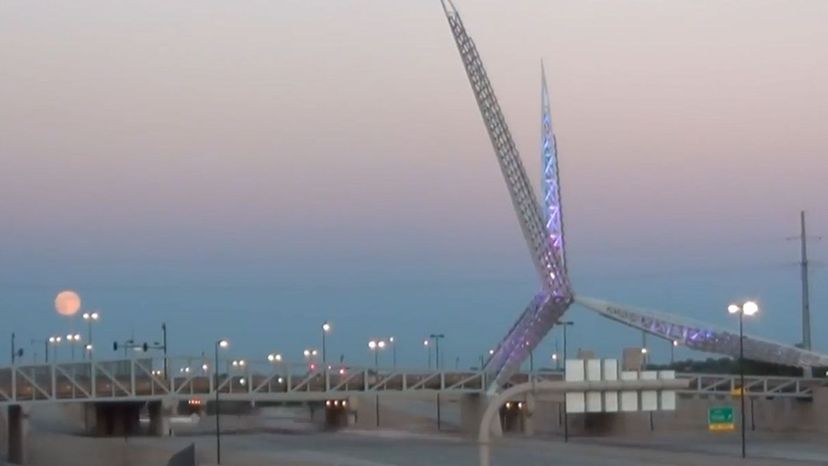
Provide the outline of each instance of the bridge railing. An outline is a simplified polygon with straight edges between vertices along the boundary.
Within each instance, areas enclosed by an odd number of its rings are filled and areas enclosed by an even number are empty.
[[[280,362],[274,363],[236,359],[221,359],[217,372],[209,359],[200,357],[174,357],[166,359],[158,357],[136,357],[106,361],[85,361],[22,365],[0,368],[0,404],[31,402],[86,400],[138,400],[165,397],[182,398],[220,396],[231,399],[286,399],[299,397],[314,398],[321,394],[342,395],[364,392],[409,392],[420,391],[466,393],[481,393],[488,387],[487,375],[480,370],[457,371],[380,368],[334,364],[324,367],[308,364]],[[826,379],[767,376],[746,376],[744,391],[747,396],[811,398],[814,385],[825,385]],[[679,373],[676,377],[690,380],[689,387],[678,393],[695,395],[732,396],[740,394],[738,375]],[[520,373],[513,375],[508,384],[514,385],[531,381],[539,382],[562,380],[563,372],[554,370],[537,370],[530,374]]]
[[[0,403],[102,399],[107,400],[170,397],[212,396],[218,391],[220,396],[245,398],[256,395],[269,395],[330,392],[335,393],[409,391],[417,390],[468,392],[481,392],[486,386],[485,374],[480,371],[447,371],[376,368],[338,364],[322,367],[310,364],[254,362],[238,359],[219,360],[218,371],[210,359],[199,357],[174,357],[165,359],[157,358],[133,358],[103,361],[84,361],[26,365],[0,368]]]

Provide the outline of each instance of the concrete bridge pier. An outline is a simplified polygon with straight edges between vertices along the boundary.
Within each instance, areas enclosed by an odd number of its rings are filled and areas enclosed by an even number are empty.
[[[26,440],[28,435],[28,412],[22,405],[9,405],[7,409],[7,421],[8,425],[7,432],[8,445],[7,452],[7,461],[12,464],[25,464],[27,453],[27,444]]]
[[[156,436],[167,436],[170,432],[170,416],[172,415],[174,408],[174,403],[165,401],[152,401],[147,404],[149,419],[149,435]]]
[[[477,436],[480,428],[484,413],[492,400],[486,394],[466,394],[461,397],[460,402],[461,431],[464,435]],[[493,422],[491,428],[491,434],[495,437],[501,437],[503,433],[503,418],[501,409],[501,416],[498,422]]]

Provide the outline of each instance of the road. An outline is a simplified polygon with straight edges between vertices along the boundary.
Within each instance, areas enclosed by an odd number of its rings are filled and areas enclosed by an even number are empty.
[[[761,441],[761,458],[750,458],[743,462],[738,457],[738,439],[732,438],[698,436],[695,440],[684,437],[654,439],[648,445],[640,439],[613,444],[597,439],[577,439],[566,445],[558,439],[536,439],[508,438],[499,440],[492,449],[493,464],[529,466],[539,465],[596,466],[701,466],[738,464],[748,466],[798,466],[828,464],[828,449],[814,441],[782,439]],[[456,437],[385,431],[352,431],[347,433],[263,434],[229,435],[223,437],[223,465],[236,466],[267,464],[290,466],[433,466],[437,465],[478,466],[478,446],[470,441]],[[203,459],[208,463],[213,460],[214,438],[210,436],[184,437],[175,440],[195,441]],[[151,442],[151,439],[136,439],[137,442]],[[708,443],[716,448],[707,448]],[[156,439],[154,441],[175,441]],[[780,459],[784,457],[799,459]]]

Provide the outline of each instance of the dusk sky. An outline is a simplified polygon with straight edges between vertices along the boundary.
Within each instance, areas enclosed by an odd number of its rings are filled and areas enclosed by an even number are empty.
[[[444,332],[446,364],[476,365],[478,356],[500,341],[539,285],[439,0],[35,2],[0,1],[0,347],[7,348],[11,331],[28,353],[30,340],[85,327],[56,314],[52,299],[62,289],[78,290],[85,308],[102,312],[96,335],[101,357],[110,357],[112,339],[159,340],[162,320],[169,324],[172,354],[199,354],[221,336],[233,341],[232,353],[254,358],[276,350],[297,361],[304,347],[318,347],[322,321],[333,321],[328,354],[359,364],[370,361],[366,342],[372,337],[396,336],[401,365],[425,365],[424,335]],[[788,343],[800,341],[798,248],[799,210],[807,210],[810,233],[827,237],[811,243],[814,346],[828,353],[828,292],[824,262],[828,257],[828,1],[699,1],[456,0],[456,5],[479,49],[529,174],[540,182],[540,59],[545,61],[559,150],[569,264],[576,293],[680,314],[736,329],[725,308],[732,299],[756,298],[761,313],[745,325],[748,332]],[[590,348],[605,357],[619,357],[621,347],[640,345],[640,334],[573,306],[571,349]],[[557,330],[544,341],[535,359],[547,363],[559,337]],[[667,358],[667,342],[653,350],[656,362]]]

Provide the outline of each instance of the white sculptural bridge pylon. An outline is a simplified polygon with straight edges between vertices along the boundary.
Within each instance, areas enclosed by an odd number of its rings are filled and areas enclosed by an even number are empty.
[[[476,47],[451,0],[441,0],[449,24],[510,195],[522,231],[541,283],[541,288],[491,355],[484,368],[491,383],[490,391],[500,389],[519,368],[521,364],[559,320],[573,302],[577,302],[607,318],[692,349],[735,357],[739,354],[738,335],[712,325],[694,322],[669,314],[651,312],[575,295],[566,270],[564,233],[557,148],[551,120],[551,114],[545,72],[542,68],[541,115],[541,139],[543,208],[538,202]],[[805,367],[828,366],[828,356],[799,348],[750,336],[744,336],[745,357],[759,361]]]

